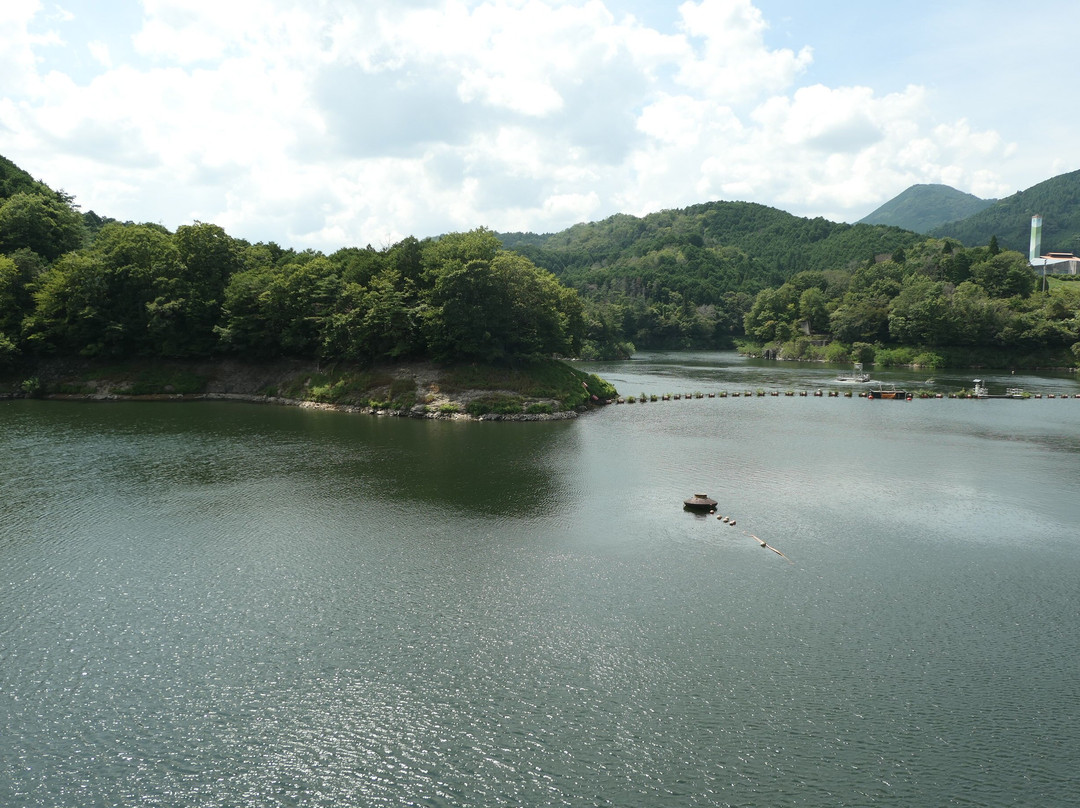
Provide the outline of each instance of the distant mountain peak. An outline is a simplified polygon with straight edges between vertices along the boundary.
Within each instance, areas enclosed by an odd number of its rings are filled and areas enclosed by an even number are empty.
[[[992,205],[997,200],[986,200],[942,184],[915,184],[862,219],[857,223],[892,225],[919,233],[927,233],[944,224],[965,219]]]

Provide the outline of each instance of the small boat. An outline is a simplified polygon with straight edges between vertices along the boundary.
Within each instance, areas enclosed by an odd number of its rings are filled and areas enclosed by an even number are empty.
[[[843,383],[865,383],[870,381],[870,374],[863,371],[863,363],[855,363],[851,372],[842,372],[837,375],[836,381]]]
[[[705,493],[695,493],[694,495],[684,500],[684,506],[686,509],[702,511],[709,511],[715,508],[717,504],[716,500],[709,498]]]
[[[1013,387],[1006,388],[1005,395],[991,395],[981,379],[974,379],[974,388],[972,393],[972,397],[978,399],[1022,399],[1026,397],[1025,391],[1021,388]]]

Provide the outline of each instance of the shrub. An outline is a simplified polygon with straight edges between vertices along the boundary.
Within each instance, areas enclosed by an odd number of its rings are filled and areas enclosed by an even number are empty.
[[[469,414],[478,417],[485,414],[518,414],[522,412],[524,401],[520,396],[511,396],[500,394],[488,394],[474,399],[468,403],[466,410]]]
[[[869,364],[876,362],[876,350],[873,344],[862,342],[855,342],[852,346],[850,354],[851,361]]]
[[[837,342],[831,342],[825,348],[824,355],[827,362],[835,364],[846,363],[852,360],[848,348],[841,343]]]
[[[944,359],[939,354],[927,351],[919,354],[914,357],[911,363],[912,365],[923,368],[937,369],[944,366]]]
[[[390,385],[390,395],[392,407],[396,409],[410,409],[416,404],[417,392],[415,380],[410,378],[395,378]]]
[[[172,369],[165,367],[158,369],[147,369],[140,371],[130,383],[125,393],[131,395],[150,395],[166,393],[191,394],[204,392],[206,385],[206,379],[192,372],[180,369]]]
[[[875,364],[885,367],[890,367],[908,365],[913,364],[916,354],[914,348],[906,347],[898,347],[894,348],[884,348],[877,350],[875,357]]]

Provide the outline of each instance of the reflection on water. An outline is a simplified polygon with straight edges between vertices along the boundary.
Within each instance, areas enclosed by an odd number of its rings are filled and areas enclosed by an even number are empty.
[[[938,401],[894,402],[780,397],[614,406],[574,421],[547,424],[439,423],[232,404],[76,404],[0,401],[0,804],[28,806],[143,805],[406,805],[605,806],[1076,805],[1073,753],[1080,741],[1077,681],[1080,551],[1080,402]],[[803,368],[743,363],[735,356],[674,354],[594,367],[624,392],[692,390],[741,378],[775,378],[777,387],[807,384]],[[683,497],[706,490],[739,525],[682,511]],[[751,532],[786,553],[791,563],[759,547]]]

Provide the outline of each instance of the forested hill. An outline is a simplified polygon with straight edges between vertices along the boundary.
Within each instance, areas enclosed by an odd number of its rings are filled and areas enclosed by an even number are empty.
[[[1080,251],[1080,170],[1049,179],[998,201],[989,207],[961,221],[945,224],[931,231],[931,235],[941,238],[954,238],[968,245],[986,244],[993,235],[1001,247],[1027,253],[1030,239],[1030,220],[1036,213],[1043,216],[1042,251]]]
[[[35,181],[31,175],[0,154],[0,202],[18,193],[43,193],[51,195],[51,191],[41,183]]]
[[[919,233],[926,233],[947,223],[963,220],[994,204],[995,200],[986,200],[942,184],[918,184],[910,187],[862,219],[859,223],[892,225]]]
[[[623,292],[656,298],[664,289],[682,294],[701,304],[716,304],[728,292],[755,293],[764,287],[779,285],[800,271],[841,268],[917,242],[916,234],[894,227],[837,223],[821,218],[806,219],[756,203],[718,201],[650,214],[643,217],[619,214],[597,222],[578,224],[554,234],[496,233],[505,248],[517,250],[577,289],[602,296]]]
[[[799,358],[810,345],[832,344],[832,360],[883,361],[871,349],[913,345],[1030,352],[1034,356],[1071,350],[1080,358],[1080,289],[1042,289],[1024,255],[1001,246],[1025,248],[1031,211],[1044,214],[1047,249],[1070,249],[1080,238],[1080,172],[1057,178],[1006,199],[966,221],[990,223],[953,238],[927,238],[897,227],[802,218],[761,204],[714,202],[642,216],[618,215],[551,234],[496,233],[483,229],[420,240],[410,237],[384,249],[344,247],[329,255],[234,238],[214,224],[198,222],[169,229],[79,213],[68,194],[50,189],[6,161],[0,164],[0,372],[27,369],[47,357],[174,359],[310,360],[368,365],[405,360],[508,363],[559,356],[626,357],[636,349],[720,348],[744,338]]]
[[[45,359],[138,360],[201,360],[223,358],[265,362],[293,359],[372,365],[409,359],[511,365],[577,355],[586,336],[584,307],[577,293],[519,255],[502,249],[492,232],[482,229],[422,241],[411,237],[381,251],[348,246],[329,255],[313,250],[284,249],[274,242],[251,244],[208,222],[180,226],[173,232],[158,224],[120,222],[77,210],[69,194],[52,190],[5,160],[0,171],[0,374],[27,373]]]

